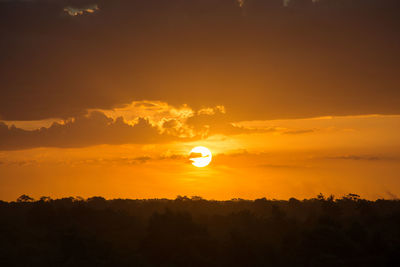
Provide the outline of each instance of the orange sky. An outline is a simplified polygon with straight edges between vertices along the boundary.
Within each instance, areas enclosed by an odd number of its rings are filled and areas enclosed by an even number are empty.
[[[100,195],[109,198],[173,198],[178,195],[199,196],[214,199],[247,198],[251,199],[264,197],[281,199],[313,197],[320,192],[339,196],[352,192],[370,199],[395,197],[400,193],[398,175],[400,168],[400,142],[397,133],[400,129],[400,115],[378,115],[323,117],[295,119],[236,122],[232,125],[225,120],[225,114],[230,111],[221,106],[194,110],[188,106],[175,107],[163,102],[146,101],[133,103],[123,108],[101,111],[110,116],[110,123],[121,115],[125,125],[134,129],[137,124],[137,116],[144,117],[156,128],[161,141],[154,143],[150,141],[142,144],[96,144],[81,147],[81,141],[68,147],[41,147],[40,138],[50,138],[58,132],[50,131],[35,139],[27,139],[26,145],[38,148],[0,151],[0,171],[2,175],[0,193],[4,200],[12,200],[24,193],[38,198],[43,195],[55,197]],[[188,160],[189,151],[196,145],[207,146],[213,153],[213,160],[209,166],[202,168],[193,167]],[[107,133],[117,138],[125,138],[122,126]],[[80,135],[64,129],[65,135],[61,138],[75,137]],[[34,126],[20,121],[18,127],[25,127],[32,131]],[[97,124],[90,121],[90,115],[86,123],[96,129]],[[57,127],[73,129],[67,122]],[[37,121],[36,128],[48,123]],[[165,127],[167,121],[173,121],[172,126]],[[205,115],[207,124],[201,125]],[[94,130],[91,135],[102,135]],[[57,138],[52,146],[57,146]]]
[[[328,0],[137,0],[93,1],[36,0],[32,1],[0,1],[0,108],[0,199],[13,200],[23,193],[37,198],[43,195],[55,197],[100,195],[109,198],[121,197],[134,198],[175,197],[179,195],[196,195],[216,199],[268,197],[281,199],[313,197],[319,193],[341,195],[354,192],[368,199],[395,198],[399,195],[400,125],[400,26],[398,1],[390,0],[350,1]],[[188,160],[190,149],[199,145],[208,147],[214,154],[210,166],[200,169],[192,166]]]

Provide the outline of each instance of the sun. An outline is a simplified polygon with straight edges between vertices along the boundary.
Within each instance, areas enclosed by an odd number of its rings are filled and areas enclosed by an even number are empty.
[[[193,165],[197,167],[203,167],[208,166],[212,159],[212,155],[211,152],[208,148],[201,146],[196,146],[198,147],[194,147],[190,152],[189,158]]]

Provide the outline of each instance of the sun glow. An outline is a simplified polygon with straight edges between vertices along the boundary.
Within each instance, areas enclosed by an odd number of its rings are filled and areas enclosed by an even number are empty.
[[[189,157],[190,161],[192,161],[192,165],[196,166],[197,167],[203,167],[208,166],[212,159],[212,155],[211,152],[208,148],[201,146],[197,146],[191,150]]]

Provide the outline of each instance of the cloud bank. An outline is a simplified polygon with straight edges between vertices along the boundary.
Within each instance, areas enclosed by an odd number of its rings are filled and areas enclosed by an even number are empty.
[[[310,0],[290,0],[284,8],[282,0],[252,0],[238,1],[193,0],[189,1],[173,0],[121,0],[107,1],[38,0],[34,1],[0,1],[0,29],[2,36],[0,59],[0,120],[41,120],[51,118],[69,118],[83,115],[89,109],[110,109],[141,100],[157,100],[177,105],[185,103],[196,109],[206,106],[224,105],[236,120],[268,119],[330,115],[369,114],[400,114],[399,48],[400,38],[397,33],[400,27],[398,16],[400,6],[397,0],[344,1],[321,0],[314,3]],[[79,14],[85,10],[96,11],[90,15],[70,16],[64,9],[73,14]]]
[[[100,112],[93,112],[86,116],[80,116],[64,124],[54,123],[51,127],[30,131],[17,128],[13,126],[9,127],[5,124],[0,122],[0,149],[5,150],[24,149],[38,147],[79,147],[103,144],[118,144],[131,143],[135,144],[154,143],[160,143],[174,140],[174,137],[162,134],[145,119],[139,118],[137,124],[132,126],[125,123],[121,116],[114,121]]]
[[[191,141],[217,134],[230,135],[248,133],[264,132],[266,130],[250,129],[230,123],[223,106],[209,107],[196,111],[186,105],[175,107],[163,102],[142,101],[144,102],[134,102],[124,107],[110,110],[89,110],[87,114],[78,116],[57,122],[53,122],[50,126],[43,127],[39,124],[47,125],[49,121],[37,121],[36,129],[32,130],[33,124],[27,124],[28,129],[19,128],[4,121],[0,121],[0,150],[7,150],[26,149],[40,147],[83,147],[104,144],[116,145],[121,144],[157,144],[178,141]]]

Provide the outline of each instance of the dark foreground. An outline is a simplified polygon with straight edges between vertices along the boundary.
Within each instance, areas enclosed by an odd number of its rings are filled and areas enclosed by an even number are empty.
[[[0,202],[0,266],[400,266],[400,201],[378,200],[374,202],[360,199],[355,195],[349,195],[340,199],[325,198],[321,195],[315,199],[303,200],[276,201],[263,199],[252,201],[239,200],[223,201],[207,201],[197,197],[189,198],[179,197],[175,200],[106,200],[100,197],[94,197],[86,200],[71,198],[52,200],[46,197],[36,202],[24,196],[16,202]]]

